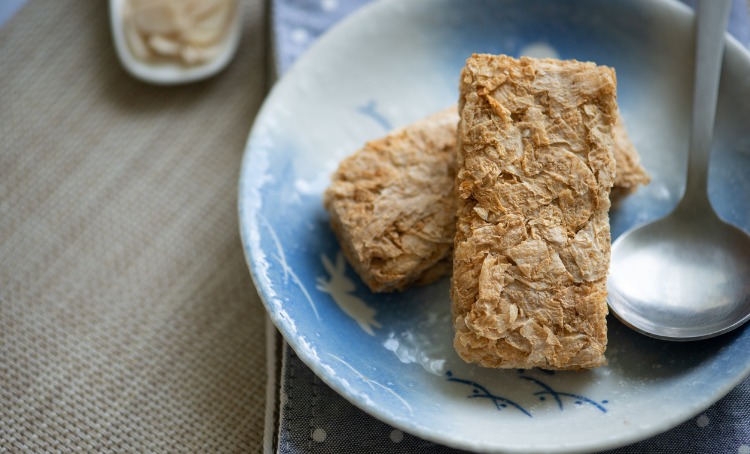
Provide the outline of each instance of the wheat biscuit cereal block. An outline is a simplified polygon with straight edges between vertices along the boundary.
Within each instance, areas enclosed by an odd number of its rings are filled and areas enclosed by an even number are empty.
[[[431,282],[449,273],[453,267],[450,253],[455,232],[455,216],[450,217],[434,215],[434,207],[449,213],[456,213],[454,192],[442,189],[454,186],[455,172],[455,148],[445,148],[452,146],[459,117],[455,107],[430,116],[369,144],[343,161],[333,178],[325,197],[325,204],[332,216],[332,226],[350,262],[372,290],[378,292],[400,290],[412,284],[418,285]],[[371,224],[370,216],[376,215],[375,206],[382,212],[385,203],[400,205],[402,201],[386,190],[394,181],[398,184],[414,183],[416,189],[427,190],[424,180],[432,180],[432,186],[441,188],[439,194],[448,194],[446,199],[432,201],[437,205],[425,207],[427,211],[419,213],[420,221],[412,223],[430,234],[435,251],[422,250],[418,255],[389,247],[367,247],[366,243],[373,239],[389,237],[392,243],[401,244],[401,235],[410,229],[398,229],[394,224],[402,221],[396,218]],[[648,184],[649,178],[642,166],[636,148],[630,143],[619,113],[613,133],[616,170],[612,199],[615,193],[622,195],[632,192],[639,184]],[[414,179],[409,175],[416,165],[422,178]],[[402,154],[402,159],[394,160],[394,153]],[[437,149],[425,149],[429,144],[437,145]],[[394,214],[400,211],[397,207],[387,211]],[[382,172],[376,169],[388,169]]]
[[[472,55],[461,73],[460,86],[456,191],[458,195],[457,220],[451,293],[455,334],[454,347],[464,360],[488,367],[511,368],[581,369],[604,365],[607,337],[606,277],[609,265],[610,239],[608,216],[610,190],[614,182],[613,131],[617,116],[615,73],[612,69],[585,62],[484,55]]]
[[[429,283],[450,271],[451,262],[448,258],[453,244],[455,217],[455,198],[454,194],[456,129],[458,117],[455,107],[437,113],[404,128],[395,131],[380,139],[369,142],[360,150],[342,161],[324,195],[324,205],[330,215],[332,227],[346,258],[373,292],[400,290],[413,283]]]

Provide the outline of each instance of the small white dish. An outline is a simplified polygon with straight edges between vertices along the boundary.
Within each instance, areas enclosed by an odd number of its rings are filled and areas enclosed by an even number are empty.
[[[241,35],[242,13],[241,2],[236,2],[235,11],[218,55],[202,64],[191,66],[186,66],[177,62],[148,62],[137,58],[131,50],[126,40],[123,13],[126,0],[109,0],[111,30],[117,55],[123,66],[133,77],[145,82],[160,85],[174,85],[190,83],[208,78],[216,74],[226,67],[235,55],[239,45]]]

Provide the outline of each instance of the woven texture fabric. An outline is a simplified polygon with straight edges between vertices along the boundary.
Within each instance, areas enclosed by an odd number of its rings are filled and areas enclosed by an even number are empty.
[[[138,82],[124,72],[116,58],[109,30],[107,2],[82,0],[31,0],[0,32],[0,452],[259,452],[262,440],[265,389],[264,312],[247,270],[239,238],[236,204],[239,165],[250,125],[265,93],[265,18],[262,0],[245,0],[243,43],[228,70],[208,81],[179,87],[155,87]]]
[[[427,441],[399,430],[365,413],[347,401],[326,385],[304,364],[289,346],[285,345],[283,349],[283,374],[281,378],[280,421],[277,436],[277,454],[373,454],[377,453],[388,454],[428,453],[433,454],[459,454],[465,452]],[[750,377],[726,396],[697,416],[662,434],[634,444],[606,452],[608,454],[633,454],[648,453],[681,454],[723,453],[734,454],[750,454]]]

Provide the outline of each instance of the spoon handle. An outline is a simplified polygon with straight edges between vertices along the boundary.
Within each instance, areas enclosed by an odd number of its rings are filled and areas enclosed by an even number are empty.
[[[705,205],[710,206],[707,194],[707,177],[709,160],[712,144],[721,67],[724,50],[725,34],[731,4],[731,0],[699,0],[697,14],[697,29],[692,119],[688,163],[686,189],[682,201],[682,208],[704,209]]]

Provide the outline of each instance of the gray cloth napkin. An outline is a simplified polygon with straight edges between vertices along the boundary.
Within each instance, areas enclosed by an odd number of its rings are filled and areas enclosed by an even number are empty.
[[[288,345],[284,343],[281,356],[279,407],[274,417],[277,418],[273,440],[276,451],[281,454],[322,453],[455,453],[462,452],[412,436],[390,426],[361,411],[328,387],[302,362]],[[718,402],[698,416],[667,432],[639,443],[608,452],[613,453],[723,453],[750,454],[750,377]],[[273,29],[274,53],[277,74],[283,74],[304,51],[328,28],[370,0],[273,0],[271,21]],[[734,0],[729,27],[730,32],[742,43],[750,48],[750,14],[746,0]],[[696,0],[685,0],[692,7]]]

